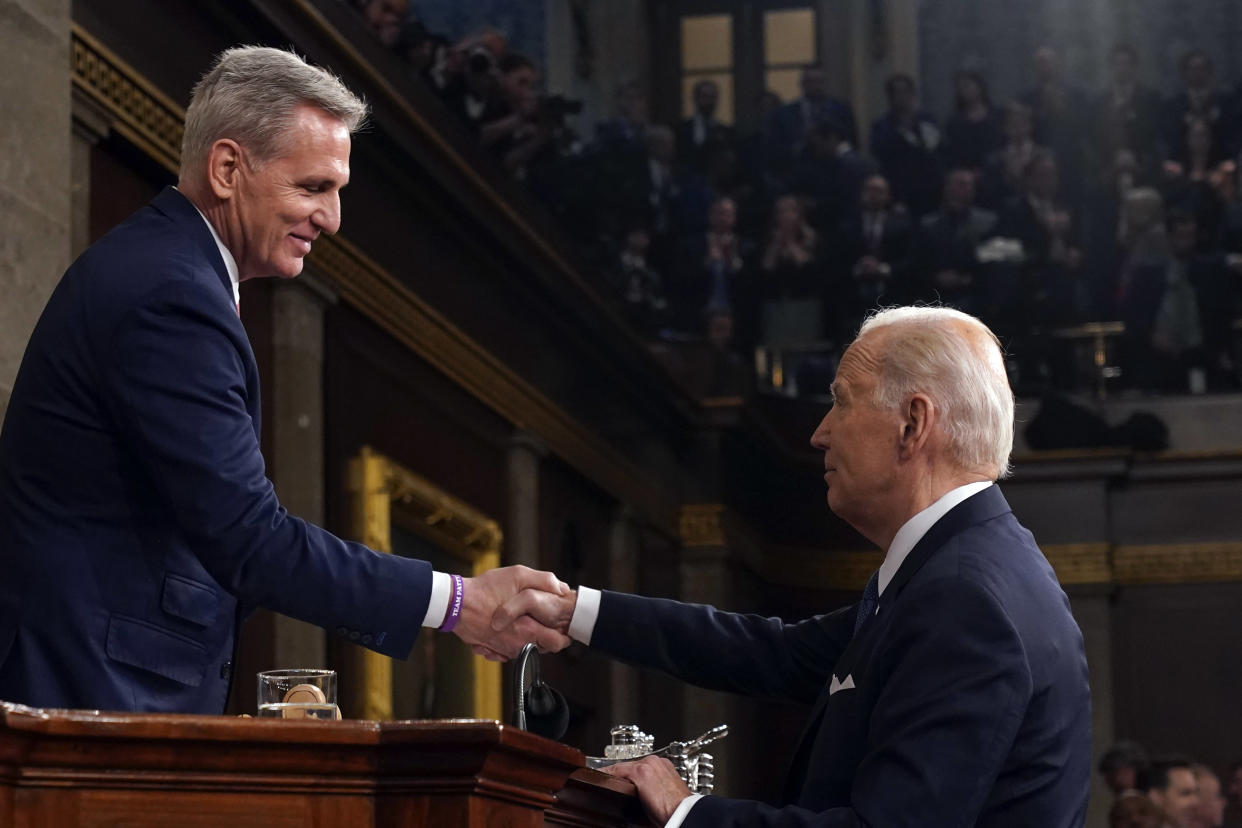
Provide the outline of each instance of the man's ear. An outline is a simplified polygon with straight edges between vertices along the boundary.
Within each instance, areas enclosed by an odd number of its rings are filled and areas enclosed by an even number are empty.
[[[931,434],[937,414],[934,403],[929,397],[921,393],[915,393],[902,409],[903,422],[900,443],[902,457],[910,457],[925,445]]]
[[[221,200],[227,200],[236,193],[243,161],[240,146],[233,139],[223,138],[214,142],[209,151],[207,165],[207,175],[209,184],[215,196]]]

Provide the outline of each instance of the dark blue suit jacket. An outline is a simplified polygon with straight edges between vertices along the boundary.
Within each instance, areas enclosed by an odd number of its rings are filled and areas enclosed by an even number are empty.
[[[1090,707],[1084,643],[1056,577],[1028,531],[1016,521],[998,487],[992,487],[959,504],[919,541],[881,597],[879,613],[852,639],[856,606],[789,625],[775,619],[718,612],[712,608],[611,593],[604,593],[591,646],[635,664],[658,668],[687,681],[714,689],[814,703],[811,717],[792,759],[783,807],[711,796],[696,803],[684,826],[884,826],[1055,828],[1083,825],[1087,801],[1091,761]]]
[[[407,656],[420,627],[430,595],[431,569],[427,563],[379,554],[288,515],[276,499],[259,448],[259,386],[255,359],[235,308],[228,274],[207,225],[186,198],[171,187],[84,253],[63,275],[32,334],[15,384],[0,441],[0,698],[37,706],[216,713],[224,709],[238,623],[248,610],[259,605],[322,626],[391,656]]]

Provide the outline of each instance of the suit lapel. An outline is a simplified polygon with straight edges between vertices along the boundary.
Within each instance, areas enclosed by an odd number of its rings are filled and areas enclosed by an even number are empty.
[[[1008,513],[1011,509],[997,485],[993,485],[960,503],[933,525],[914,547],[880,597],[879,606],[881,615],[893,603],[901,590],[927,561],[951,538],[972,525]],[[873,620],[852,639],[833,668],[829,681],[821,690],[791,760],[785,783],[783,803],[795,804],[805,781],[808,761],[831,695],[831,675],[843,680],[852,675],[869,633],[874,634],[879,625]]]
[[[190,237],[211,264],[225,291],[230,304],[234,304],[232,282],[215,240],[203,217],[192,203],[179,191],[170,185],[160,192],[151,202],[151,206],[166,216],[183,232]]]

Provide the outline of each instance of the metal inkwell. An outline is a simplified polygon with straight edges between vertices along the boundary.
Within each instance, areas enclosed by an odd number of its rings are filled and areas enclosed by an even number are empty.
[[[615,727],[610,731],[611,744],[605,747],[604,757],[587,757],[586,762],[588,768],[598,769],[622,762],[637,760],[649,755],[661,756],[669,760],[690,789],[696,794],[711,794],[714,786],[714,760],[711,754],[704,752],[704,748],[728,735],[728,726],[722,723],[690,741],[674,741],[657,750],[653,749],[654,737],[641,731],[637,725],[624,725]]]

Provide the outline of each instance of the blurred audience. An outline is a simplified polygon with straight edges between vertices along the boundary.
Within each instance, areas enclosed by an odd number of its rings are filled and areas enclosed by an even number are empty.
[[[743,352],[757,344],[843,341],[877,303],[940,301],[982,316],[1021,357],[1010,362],[1019,393],[1040,393],[1059,381],[1067,326],[1095,319],[1124,322],[1125,383],[1155,392],[1237,389],[1242,379],[1235,357],[1242,349],[1236,317],[1242,307],[1242,217],[1237,154],[1242,147],[1242,95],[1226,95],[1208,53],[1192,48],[1178,61],[1179,91],[1165,102],[1139,80],[1140,55],[1124,42],[1097,57],[1108,65],[1104,87],[1089,92],[1074,83],[1057,51],[1044,45],[1033,53],[1021,95],[1000,109],[992,104],[986,75],[964,69],[953,74],[953,107],[943,120],[920,108],[916,78],[898,73],[884,83],[889,108],[872,123],[864,153],[850,102],[833,97],[822,65],[801,68],[798,98],[785,102],[768,89],[741,109],[754,127],[741,136],[722,116],[720,82],[706,77],[694,83],[683,117],[670,125],[650,122],[647,83],[632,79],[617,86],[613,116],[595,125],[592,141],[580,140],[572,125],[583,104],[542,90],[538,65],[514,50],[501,32],[487,28],[453,42],[425,28],[410,12],[410,0],[343,0],[416,77],[424,80],[510,174],[520,179],[566,228],[634,327],[648,339],[709,336]]]

